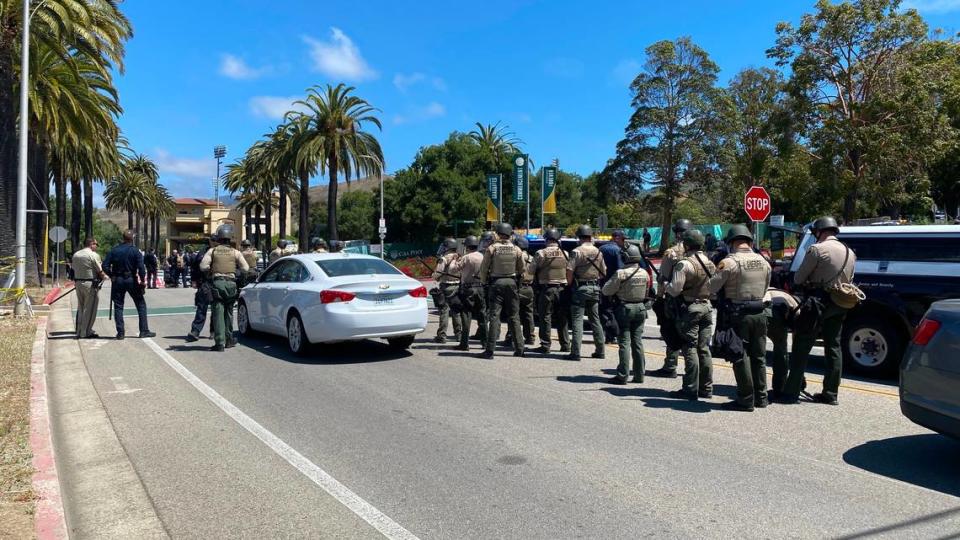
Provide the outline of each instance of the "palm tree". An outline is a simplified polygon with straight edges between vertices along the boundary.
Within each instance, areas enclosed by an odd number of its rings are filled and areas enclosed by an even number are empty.
[[[127,212],[127,224],[129,229],[134,229],[134,213],[142,212],[148,205],[150,198],[151,184],[148,178],[141,173],[125,168],[121,173],[108,181],[104,194],[107,207],[116,210],[123,210]]]
[[[288,120],[295,135],[291,141],[293,161],[298,172],[311,170],[313,164],[328,174],[328,234],[332,240],[338,239],[337,224],[337,208],[338,174],[342,172],[348,184],[354,174],[375,174],[383,160],[381,147],[375,136],[364,130],[365,124],[371,124],[382,130],[381,122],[374,113],[378,111],[365,100],[353,95],[354,88],[341,83],[335,87],[328,85],[324,88],[316,86],[309,89],[306,99],[296,102],[306,112],[289,114]],[[307,246],[309,230],[307,224],[309,217],[309,178],[300,173],[299,240],[301,246]]]
[[[287,206],[290,193],[297,190],[289,154],[289,147],[290,133],[287,125],[281,124],[272,132],[264,136],[264,140],[253,145],[255,160],[261,175],[270,180],[272,188],[277,190],[279,199],[278,206],[280,216],[278,234],[282,238],[287,236],[286,224]]]
[[[159,249],[159,240],[160,234],[159,225],[161,220],[170,218],[174,216],[176,212],[176,206],[169,192],[165,186],[156,183],[152,187],[146,213],[150,219],[149,243],[147,245],[155,249]]]
[[[272,212],[274,205],[271,181],[260,175],[254,149],[250,148],[244,157],[232,164],[228,165],[224,177],[225,188],[234,194],[242,193],[238,200],[238,207],[242,208],[245,212],[249,211],[254,214],[256,225],[254,236],[257,247],[265,252],[269,251],[269,242],[272,237]],[[267,245],[261,244],[260,231],[260,224],[266,221],[264,229]],[[264,220],[261,219],[262,212],[266,214]]]
[[[503,165],[505,157],[518,152],[519,146],[524,143],[505,125],[501,126],[500,122],[484,125],[477,121],[476,128],[468,134],[492,159],[497,170]]]
[[[146,246],[147,238],[146,229],[148,224],[146,218],[150,213],[150,208],[154,198],[159,177],[159,172],[155,163],[148,157],[142,154],[135,154],[126,160],[124,166],[130,170],[142,174],[149,182],[148,190],[149,196],[147,205],[144,209],[144,213],[138,213],[136,217],[137,244],[142,247]]]

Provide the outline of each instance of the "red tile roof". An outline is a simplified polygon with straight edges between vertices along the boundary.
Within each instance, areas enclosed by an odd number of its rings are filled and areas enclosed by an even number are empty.
[[[174,198],[174,203],[178,205],[188,205],[211,206],[216,206],[217,204],[215,200],[198,198]]]

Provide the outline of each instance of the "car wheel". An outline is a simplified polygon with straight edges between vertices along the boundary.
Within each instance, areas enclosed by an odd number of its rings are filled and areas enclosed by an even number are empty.
[[[399,351],[404,351],[408,349],[414,342],[415,336],[402,336],[404,337],[389,338],[387,341],[391,349]]]
[[[237,326],[239,334],[243,336],[249,336],[253,334],[253,330],[251,326],[250,327],[248,308],[242,300],[238,305],[237,314]]]
[[[302,355],[306,353],[309,345],[300,316],[296,312],[288,318],[287,327],[287,336],[289,349],[295,354]]]
[[[842,344],[844,359],[851,371],[867,376],[881,378],[889,376],[898,368],[905,349],[906,339],[894,326],[885,320],[873,317],[863,317],[851,320],[844,324],[842,339]]]

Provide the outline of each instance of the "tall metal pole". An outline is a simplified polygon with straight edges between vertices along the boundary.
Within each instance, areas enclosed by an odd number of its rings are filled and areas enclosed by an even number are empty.
[[[380,165],[379,172],[380,196],[380,222],[384,228],[380,229],[380,248],[381,259],[385,259],[385,232],[383,232],[385,229],[384,204],[384,181],[383,177],[384,173],[384,165],[382,161],[378,160]]]
[[[498,191],[499,195],[498,222],[503,222],[503,202],[504,198],[502,192],[502,172],[498,176]]]
[[[545,174],[546,176],[545,168],[541,168],[541,220],[540,222],[541,236],[543,236],[545,228],[544,222],[545,218],[544,207],[545,197],[544,199],[545,191]]]
[[[529,234],[530,230],[530,203],[531,205],[530,196],[529,167],[529,156],[527,155],[524,161],[525,173],[526,178],[527,176],[526,187],[526,199],[527,203],[526,207],[526,234]]]
[[[17,194],[15,283],[14,288],[20,293],[14,311],[15,315],[20,316],[25,315],[27,298],[24,291],[25,285],[27,193],[28,136],[29,56],[30,0],[23,0],[23,9],[22,57],[21,72],[20,102],[19,151]]]

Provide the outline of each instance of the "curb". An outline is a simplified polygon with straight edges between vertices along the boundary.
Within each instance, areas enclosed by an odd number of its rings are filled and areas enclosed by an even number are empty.
[[[30,427],[30,444],[33,455],[32,464],[34,471],[32,483],[36,498],[35,521],[35,534],[39,540],[68,538],[59,480],[51,435],[46,379],[45,364],[47,317],[42,317],[37,319],[37,329],[32,351],[31,366]]]

